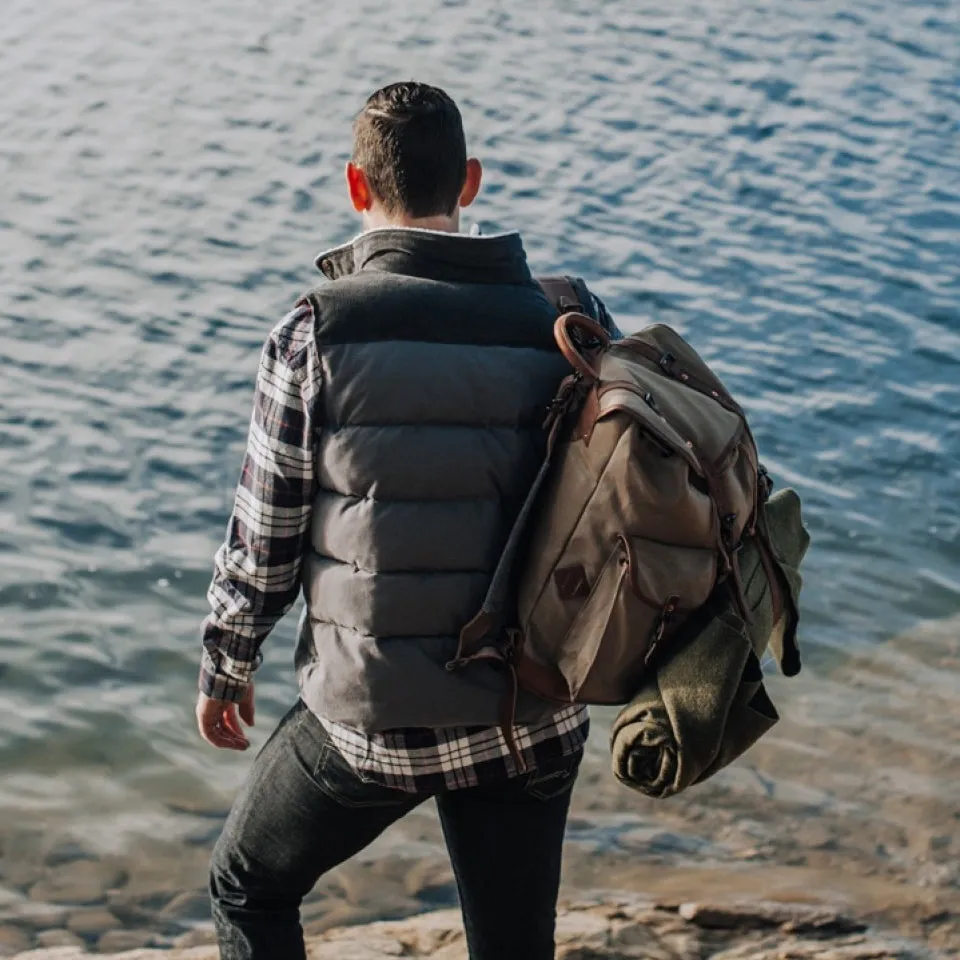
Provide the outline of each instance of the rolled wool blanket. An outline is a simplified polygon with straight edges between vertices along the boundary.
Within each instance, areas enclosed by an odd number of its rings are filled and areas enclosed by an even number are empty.
[[[758,550],[749,540],[740,553],[740,567],[752,620],[747,625],[730,609],[698,619],[677,639],[673,650],[614,721],[611,736],[612,768],[618,781],[651,797],[664,798],[702,781],[737,758],[778,721],[778,715],[765,690],[759,659],[768,647],[776,652],[783,669],[793,643],[783,639],[795,635],[801,579],[798,568],[810,541],[800,516],[800,500],[789,488],[774,495],[767,504],[765,522],[785,599],[783,615],[774,623],[773,603]],[[794,668],[791,660],[787,673],[797,672]]]

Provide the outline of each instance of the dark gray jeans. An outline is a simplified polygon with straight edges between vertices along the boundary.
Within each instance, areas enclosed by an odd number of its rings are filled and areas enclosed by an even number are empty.
[[[336,751],[318,720],[300,702],[286,716],[260,752],[235,802],[213,854],[210,883],[213,913],[223,960],[304,960],[305,952],[298,907],[321,875],[365,848],[389,826],[429,798],[362,781]],[[442,827],[456,879],[471,960],[552,960],[563,841],[571,793],[582,754],[578,753],[553,765],[507,780],[495,787],[458,789],[435,795]]]

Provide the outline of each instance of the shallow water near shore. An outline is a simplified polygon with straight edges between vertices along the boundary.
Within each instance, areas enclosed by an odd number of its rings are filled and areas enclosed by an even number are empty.
[[[774,480],[800,490],[814,541],[806,566],[803,675],[771,686],[786,720],[738,765],[688,797],[655,805],[616,786],[607,769],[603,711],[599,713],[570,831],[568,890],[618,886],[679,896],[707,889],[839,899],[861,909],[959,909],[960,705],[960,14],[955,3],[771,4],[569,4],[362,3],[322,10],[301,0],[144,4],[11,1],[0,29],[0,772],[0,912],[29,937],[103,903],[118,926],[172,939],[204,918],[203,899],[170,899],[202,886],[205,855],[250,758],[209,752],[194,734],[191,716],[203,598],[242,455],[258,351],[267,332],[314,277],[312,255],[356,231],[340,186],[352,112],[375,85],[409,75],[444,85],[462,103],[472,150],[486,162],[486,186],[470,218],[488,231],[521,228],[535,271],[586,275],[627,331],[654,320],[678,326],[711,361],[745,405]],[[381,916],[452,898],[433,814],[424,808],[323,887],[315,918]],[[258,688],[257,746],[294,697],[291,617],[269,642]]]

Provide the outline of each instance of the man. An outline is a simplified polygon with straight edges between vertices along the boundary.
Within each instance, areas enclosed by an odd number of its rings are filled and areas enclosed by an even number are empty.
[[[270,335],[261,358],[249,443],[226,541],[216,556],[196,716],[202,736],[215,747],[242,750],[250,745],[240,723],[254,723],[254,677],[261,642],[303,589],[307,601],[295,657],[301,696],[258,755],[214,851],[211,873],[213,910],[223,958],[304,958],[298,906],[321,875],[361,850],[393,823],[427,799],[435,798],[458,886],[472,960],[545,960],[552,956],[563,837],[570,797],[588,730],[587,711],[520,696],[513,735],[524,764],[519,768],[498,725],[505,677],[489,664],[449,670],[460,630],[478,611],[509,530],[543,456],[543,413],[567,367],[553,344],[554,310],[530,275],[519,235],[467,236],[459,233],[459,213],[481,189],[481,164],[467,155],[459,110],[443,90],[406,82],[373,93],[356,120],[353,158],[346,171],[348,192],[365,230],[354,242],[321,255],[316,263],[329,282],[306,295]]]

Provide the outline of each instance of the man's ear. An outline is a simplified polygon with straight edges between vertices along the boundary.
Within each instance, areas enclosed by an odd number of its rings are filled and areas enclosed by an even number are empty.
[[[465,182],[460,195],[459,202],[459,207],[467,207],[475,200],[480,190],[482,179],[482,166],[479,160],[475,158],[469,158],[467,161]]]
[[[369,211],[373,204],[373,195],[365,174],[362,169],[349,161],[346,166],[346,180],[349,197],[353,208],[359,213]]]

